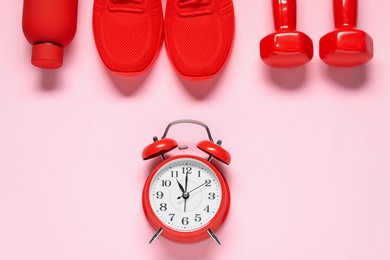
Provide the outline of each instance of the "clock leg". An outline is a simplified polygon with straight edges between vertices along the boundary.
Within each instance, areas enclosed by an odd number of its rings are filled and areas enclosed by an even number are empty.
[[[163,231],[162,227],[161,229],[160,227],[149,242],[149,244],[150,244],[156,240],[160,235]]]
[[[221,244],[214,232],[210,229],[207,230],[207,231],[211,238],[219,245],[221,245]]]

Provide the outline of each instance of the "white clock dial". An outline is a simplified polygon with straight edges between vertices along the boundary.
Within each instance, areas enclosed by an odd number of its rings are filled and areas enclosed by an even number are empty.
[[[180,158],[166,163],[162,168],[158,170],[153,178],[150,186],[149,195],[150,203],[155,214],[163,223],[173,229],[186,232],[195,230],[200,228],[207,224],[215,215],[220,207],[222,195],[221,185],[217,176],[211,168],[201,161],[189,158]]]

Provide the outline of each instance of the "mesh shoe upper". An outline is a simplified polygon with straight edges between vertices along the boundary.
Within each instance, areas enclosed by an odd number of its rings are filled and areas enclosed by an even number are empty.
[[[111,71],[123,74],[138,74],[144,72],[150,67],[157,55],[161,46],[163,34],[163,21],[161,0],[94,0],[93,24],[93,28],[96,46],[102,59],[105,64]]]
[[[166,9],[165,41],[168,53],[171,61],[177,72],[186,78],[193,79],[200,79],[212,77],[221,70],[228,58],[232,47],[235,25],[233,4],[231,0],[167,0]]]

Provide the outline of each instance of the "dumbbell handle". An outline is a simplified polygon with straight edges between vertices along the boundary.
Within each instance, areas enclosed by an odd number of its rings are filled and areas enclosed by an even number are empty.
[[[335,28],[348,27],[356,27],[357,21],[357,0],[333,0],[333,5]]]
[[[273,8],[274,23],[275,29],[276,31],[285,29],[292,30],[296,30],[296,0],[272,0]]]

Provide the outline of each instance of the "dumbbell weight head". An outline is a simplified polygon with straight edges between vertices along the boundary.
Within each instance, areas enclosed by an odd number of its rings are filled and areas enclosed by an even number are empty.
[[[288,68],[303,65],[311,60],[313,56],[313,44],[311,39],[304,33],[296,30],[296,0],[273,0],[273,11],[275,28],[276,32],[269,35],[263,38],[260,43],[260,55],[264,63],[271,67],[284,68]]]
[[[356,29],[357,4],[357,0],[334,0],[333,3],[335,24],[336,30],[327,34],[320,39],[320,58],[328,65],[338,67],[351,67],[364,64],[373,58],[373,40],[366,32]]]
[[[261,57],[268,66],[282,68],[286,68],[299,66],[305,64],[311,60],[313,56],[313,44],[311,39],[305,34],[301,32],[297,31],[282,31],[271,34],[262,39],[260,46]]]

